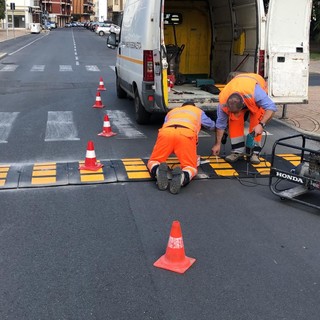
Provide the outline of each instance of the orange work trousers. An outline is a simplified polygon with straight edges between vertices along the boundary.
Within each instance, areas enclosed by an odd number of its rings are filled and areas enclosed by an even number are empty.
[[[179,127],[167,127],[159,129],[158,137],[147,165],[150,172],[154,166],[166,161],[170,154],[174,153],[177,157],[181,165],[181,169],[189,173],[190,181],[197,173],[197,142],[198,138],[196,133],[191,130],[187,128]]]
[[[238,138],[244,136],[244,129],[245,115],[248,111],[249,113],[249,132],[252,132],[253,128],[260,122],[265,112],[263,108],[259,108],[257,112],[253,113],[247,110],[248,109],[241,110],[239,114],[238,115],[230,114],[229,119],[229,133],[230,139]],[[261,142],[262,135],[257,135],[254,140],[257,142]]]

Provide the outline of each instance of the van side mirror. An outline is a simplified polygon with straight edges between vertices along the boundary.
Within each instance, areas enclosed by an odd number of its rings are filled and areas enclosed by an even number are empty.
[[[113,49],[114,49],[118,46],[118,42],[116,33],[111,32],[108,37],[107,40],[107,47]]]

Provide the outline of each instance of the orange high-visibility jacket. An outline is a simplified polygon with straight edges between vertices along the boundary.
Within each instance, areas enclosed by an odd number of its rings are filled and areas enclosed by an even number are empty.
[[[190,129],[196,133],[197,134],[200,132],[201,128],[201,118],[202,110],[194,106],[188,105],[181,107],[172,110],[168,113],[166,117],[167,121],[164,123],[163,128],[170,127],[168,126],[180,125]]]
[[[221,92],[219,95],[219,102],[221,106],[223,111],[229,115],[230,113],[228,108],[226,104],[228,99],[231,94],[235,93],[239,93],[242,97],[244,101],[245,105],[246,105],[250,112],[256,112],[259,108],[256,103],[254,99],[254,95],[255,85],[258,83],[267,94],[267,84],[265,80],[259,75],[254,73],[249,73],[247,74],[242,74],[238,75],[229,82]]]

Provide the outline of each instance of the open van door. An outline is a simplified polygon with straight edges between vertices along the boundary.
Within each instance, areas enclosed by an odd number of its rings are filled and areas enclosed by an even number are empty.
[[[308,99],[309,65],[309,33],[312,5],[312,0],[270,0],[267,16],[267,35],[266,37],[268,85],[269,94],[275,103],[306,103]]]

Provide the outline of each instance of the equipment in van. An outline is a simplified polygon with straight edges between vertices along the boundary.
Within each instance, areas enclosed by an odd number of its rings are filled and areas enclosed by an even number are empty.
[[[189,92],[193,92],[192,98],[197,106],[205,111],[214,112],[218,105],[218,93],[204,90],[197,86],[197,80],[214,80],[214,86],[220,89],[225,85],[230,73],[256,73],[268,80],[268,94],[275,104],[304,104],[308,102],[309,49],[309,34],[312,4],[312,0],[269,0],[267,13],[264,4],[264,0],[138,0],[126,0],[122,17],[120,34],[110,33],[107,42],[109,48],[117,49],[115,70],[117,98],[130,98],[134,101],[135,117],[138,124],[148,124],[153,113],[163,113],[180,106],[191,97]],[[167,75],[175,79],[174,90],[168,86]]]

